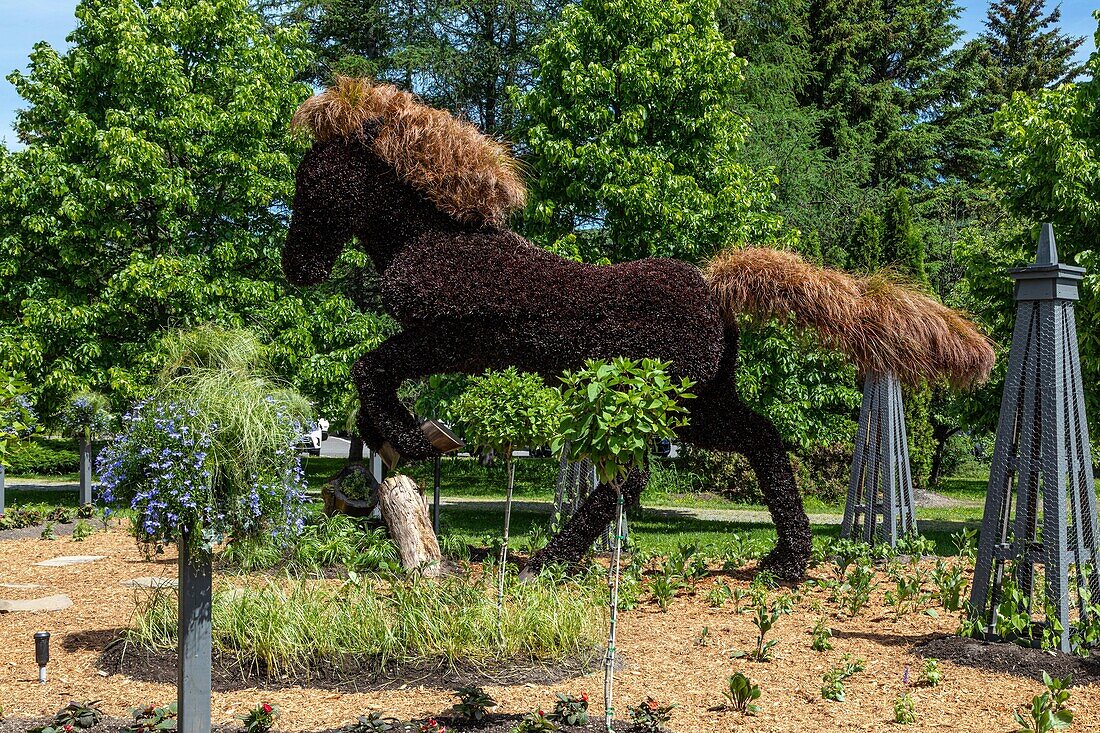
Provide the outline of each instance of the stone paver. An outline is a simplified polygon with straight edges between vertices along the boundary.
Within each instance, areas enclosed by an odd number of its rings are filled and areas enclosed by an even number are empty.
[[[36,599],[22,600],[10,600],[0,599],[0,613],[50,611],[62,610],[71,607],[73,603],[70,597],[64,594],[57,594]]]
[[[36,566],[55,567],[60,567],[88,563],[102,559],[106,556],[77,555],[79,556],[61,556],[35,563]]]
[[[19,590],[28,590],[40,588],[43,586],[36,584],[7,583],[0,583],[0,588]]]

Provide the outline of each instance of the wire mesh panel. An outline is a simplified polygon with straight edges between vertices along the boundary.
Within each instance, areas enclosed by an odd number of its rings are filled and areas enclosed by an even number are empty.
[[[585,459],[574,463],[567,459],[569,448],[568,442],[563,447],[555,490],[555,500],[553,522],[554,528],[560,528],[577,510],[588,496],[598,485],[595,468],[591,461]],[[594,542],[594,549],[599,552],[611,551],[614,527],[611,522]],[[624,516],[624,539],[628,534],[626,520]]]
[[[1100,598],[1100,580],[1097,576],[1097,510],[1073,305],[1084,269],[1059,264],[1051,225],[1043,225],[1035,264],[1010,272],[1016,283],[1017,311],[971,595],[971,620],[984,638],[1043,643],[1070,652],[1074,631],[1095,614],[1093,603]],[[1042,575],[1041,594],[1037,592],[1036,576]]]
[[[840,536],[860,538],[869,544],[885,542],[894,547],[899,538],[917,531],[914,506],[914,496],[900,384],[893,374],[869,374],[865,380],[848,493]]]

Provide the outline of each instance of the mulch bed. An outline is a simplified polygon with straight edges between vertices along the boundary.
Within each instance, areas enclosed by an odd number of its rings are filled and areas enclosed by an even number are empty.
[[[523,716],[517,715],[492,715],[478,723],[469,723],[465,721],[443,717],[435,719],[449,731],[456,733],[510,733]],[[27,733],[28,730],[52,723],[52,718],[39,717],[35,718],[20,718],[0,719],[0,733]],[[87,733],[127,733],[132,718],[111,717],[103,720],[99,725],[87,730]],[[589,733],[600,730],[606,730],[602,721],[591,720],[584,726],[559,725],[557,729],[563,733]],[[242,729],[241,725],[221,725],[213,724],[210,733],[241,733]],[[623,721],[614,721],[613,727],[616,732],[629,733],[631,729],[630,723]],[[427,719],[404,722],[404,731],[417,731],[419,726]],[[314,733],[348,733],[344,728],[328,728]],[[282,733],[289,730],[277,724],[275,729]]]
[[[615,680],[618,713],[650,696],[676,704],[671,725],[674,730],[713,733],[733,730],[778,733],[903,730],[892,722],[896,696],[905,691],[915,700],[918,721],[905,732],[1004,733],[1014,729],[1012,714],[1045,688],[1035,680],[1036,668],[1064,675],[1062,664],[1083,664],[1077,660],[1004,645],[989,645],[957,639],[960,615],[940,610],[935,619],[918,612],[896,616],[882,601],[891,584],[880,571],[870,605],[854,618],[838,611],[824,590],[807,586],[793,613],[780,618],[767,638],[777,640],[770,663],[731,658],[731,651],[750,648],[757,634],[749,614],[709,606],[705,596],[718,579],[744,591],[753,576],[750,571],[713,572],[692,593],[679,592],[664,614],[643,593],[641,605],[620,615],[617,646],[625,661]],[[145,591],[121,586],[119,580],[175,574],[174,549],[151,560],[142,556],[131,536],[118,526],[77,543],[65,538],[51,543],[32,539],[0,543],[0,583],[36,584],[34,589],[5,591],[5,598],[36,597],[57,593],[69,593],[75,606],[58,612],[5,615],[0,622],[0,703],[14,719],[0,725],[0,733],[25,733],[28,718],[53,714],[71,700],[102,700],[105,712],[124,721],[131,707],[171,702],[175,697],[170,657],[154,660],[164,668],[156,681],[101,667],[104,651],[130,623],[135,601]],[[406,721],[451,714],[450,684],[433,673],[426,679],[410,678],[387,689],[356,689],[283,680],[287,685],[273,689],[252,678],[243,686],[213,693],[213,719],[220,733],[240,733],[236,719],[262,701],[279,706],[281,714],[276,731],[335,731],[374,709]],[[538,708],[551,709],[555,693],[590,694],[592,720],[601,721],[602,675],[597,671],[558,680],[482,684],[504,714],[515,716]],[[1071,667],[1076,680],[1069,703],[1076,713],[1072,730],[1100,730],[1100,685],[1086,683],[1100,678],[1089,668]],[[750,718],[723,708],[722,687],[733,672],[742,672],[761,687],[760,714]],[[867,660],[867,668],[846,682],[847,701],[830,703],[821,698],[822,676],[847,654]],[[37,684],[32,634],[43,629],[54,633],[48,684]],[[914,676],[929,655],[942,659],[943,680],[936,688],[905,685],[905,670]],[[103,561],[68,567],[38,567],[34,562],[65,554],[104,555]],[[810,630],[822,615],[833,631],[833,651],[812,652]],[[830,577],[831,566],[811,570],[812,578]],[[510,725],[482,731],[509,733]]]
[[[40,539],[43,531],[47,525],[44,523],[17,529],[0,530],[0,541],[11,540]],[[57,522],[53,523],[53,531],[59,537],[71,536],[72,532],[76,525],[75,521],[71,523],[65,523]]]
[[[977,669],[1029,678],[1041,683],[1043,671],[1053,677],[1064,677],[1071,674],[1075,686],[1092,684],[1100,681],[1100,657],[1094,652],[1089,658],[1025,647],[1010,643],[994,643],[956,636],[947,636],[933,639],[916,647],[916,651],[926,656]]]
[[[291,675],[272,676],[259,661],[251,662],[214,650],[213,655],[212,687],[217,692],[250,689],[276,690],[294,687],[312,687],[350,692],[395,690],[415,686],[439,689],[447,697],[457,688],[470,685],[551,685],[592,671],[601,663],[601,659],[577,660],[568,664],[553,665],[535,661],[511,661],[490,669],[467,665],[453,666],[445,660],[399,665],[391,662],[380,669],[370,659],[320,660],[317,668]],[[175,682],[177,657],[174,650],[156,650],[125,642],[120,638],[109,644],[98,660],[96,667],[109,675],[121,674],[132,679],[170,684]]]

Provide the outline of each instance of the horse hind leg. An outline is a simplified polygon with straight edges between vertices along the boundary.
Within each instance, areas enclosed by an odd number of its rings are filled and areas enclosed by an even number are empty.
[[[704,390],[692,406],[688,432],[684,438],[698,447],[719,451],[740,453],[746,457],[755,475],[776,528],[778,537],[776,547],[760,562],[760,568],[768,570],[783,579],[798,580],[804,577],[812,549],[812,534],[782,437],[772,422],[749,408],[732,391],[717,395]]]

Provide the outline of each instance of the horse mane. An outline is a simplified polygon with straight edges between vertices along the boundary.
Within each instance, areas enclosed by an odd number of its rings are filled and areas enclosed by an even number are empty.
[[[337,76],[334,84],[327,90],[306,100],[293,115],[291,127],[307,130],[318,142],[359,137],[369,144],[377,155],[395,170],[399,178],[419,191],[448,216],[466,224],[502,226],[510,212],[523,206],[526,200],[526,190],[516,162],[505,144],[487,137],[471,124],[423,104],[413,95],[388,84],[376,84],[365,78]]]

